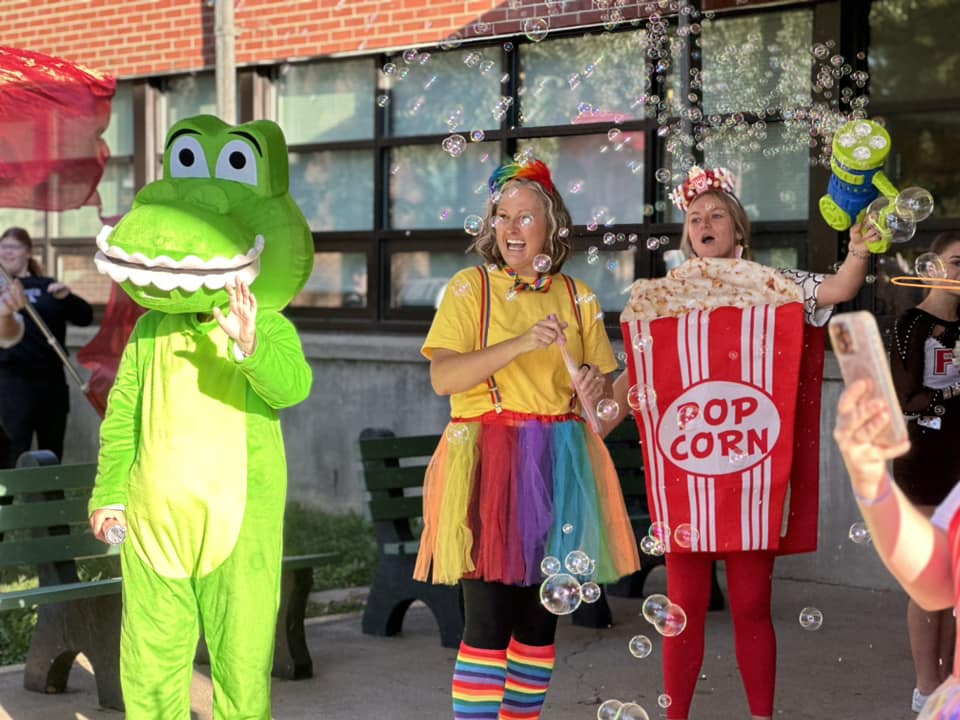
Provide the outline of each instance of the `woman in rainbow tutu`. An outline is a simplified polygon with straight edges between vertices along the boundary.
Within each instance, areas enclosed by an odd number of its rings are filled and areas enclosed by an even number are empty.
[[[428,468],[424,492],[424,527],[415,575],[419,580],[462,585],[466,628],[453,673],[453,717],[500,720],[539,718],[552,671],[557,618],[540,603],[541,563],[545,557],[563,558],[579,549],[595,563],[595,582],[609,582],[639,569],[639,558],[614,467],[600,437],[584,423],[574,385],[592,396],[617,366],[602,320],[602,312],[593,290],[560,271],[571,250],[571,218],[545,164],[537,160],[501,166],[490,178],[490,196],[484,228],[470,248],[483,258],[483,264],[458,272],[448,285],[422,350],[431,363],[431,383],[438,394],[451,396],[451,420]]]
[[[892,480],[887,468],[888,460],[902,456],[910,447],[909,439],[892,445],[882,441],[892,418],[883,400],[872,398],[870,380],[861,380],[851,384],[840,398],[836,428],[834,434],[850,477],[854,494],[880,558],[916,604],[929,612],[960,606],[960,574],[954,575],[954,567],[960,557],[960,483],[956,486],[929,518],[915,506]],[[917,720],[960,720],[960,679],[955,649],[954,672],[927,698]]]

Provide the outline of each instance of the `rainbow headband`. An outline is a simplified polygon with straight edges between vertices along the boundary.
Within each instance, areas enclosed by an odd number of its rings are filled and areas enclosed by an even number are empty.
[[[488,184],[492,196],[501,192],[506,183],[515,180],[523,180],[537,183],[549,194],[554,191],[554,186],[549,169],[541,160],[534,160],[524,163],[508,163],[499,167],[491,174]]]
[[[670,193],[670,197],[676,207],[685,213],[691,202],[703,192],[720,190],[734,195],[735,185],[735,179],[732,173],[725,168],[705,169],[693,165],[688,172],[688,176],[684,183],[678,186]]]

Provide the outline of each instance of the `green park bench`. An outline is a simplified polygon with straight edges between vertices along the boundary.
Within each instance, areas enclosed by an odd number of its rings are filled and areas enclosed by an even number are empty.
[[[59,465],[53,453],[38,451],[22,455],[15,470],[0,470],[0,496],[11,504],[0,504],[0,567],[24,575],[35,569],[39,587],[0,592],[0,612],[16,609],[37,608],[39,619],[31,637],[25,668],[24,687],[38,692],[59,693],[66,690],[69,673],[78,653],[84,653],[94,670],[100,706],[123,710],[119,665],[122,578],[116,577],[83,581],[78,575],[77,560],[117,556],[120,547],[103,544],[93,537],[88,525],[87,505],[96,475],[96,464]],[[294,680],[312,677],[313,668],[304,633],[305,608],[312,583],[313,567],[330,560],[334,552],[284,558],[273,675]],[[206,660],[202,641],[198,653],[198,663]]]

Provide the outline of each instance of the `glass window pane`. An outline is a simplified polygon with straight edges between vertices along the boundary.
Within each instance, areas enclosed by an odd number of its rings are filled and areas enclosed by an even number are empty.
[[[116,92],[111,103],[111,115],[109,124],[102,136],[109,148],[111,155],[132,155],[134,151],[133,83],[120,81],[117,85]]]
[[[576,225],[628,223],[638,223],[643,221],[644,150],[645,136],[642,131],[624,131],[614,128],[607,134],[534,139],[520,142],[521,149],[531,148],[535,157],[542,160],[550,167],[555,184],[562,196]]]
[[[330,308],[367,306],[367,258],[365,253],[317,252],[315,256],[313,271],[305,287],[290,304],[295,307],[317,307]]]
[[[887,174],[898,188],[917,186],[925,188],[933,194],[935,201],[933,217],[960,217],[960,172],[957,168],[956,158],[960,152],[960,113],[940,111],[935,113],[923,114],[892,115],[886,118],[886,128],[894,140],[886,169]]]
[[[45,234],[45,213],[40,211],[16,208],[0,208],[0,233],[10,227],[20,227],[27,230],[33,240],[35,248],[39,238],[41,241]]]
[[[960,20],[960,2],[952,0],[907,3],[902,0],[874,0],[870,5],[870,44],[868,56],[871,94],[874,99],[888,98],[901,102],[954,98],[960,94],[957,84],[957,77],[960,70],[960,48],[956,41],[956,28]]]
[[[751,242],[751,254],[754,261],[769,267],[791,269],[801,269],[799,255],[797,248],[783,247],[757,247],[757,242],[763,242],[755,237]]]
[[[645,72],[646,31],[573,37],[521,45],[521,58],[523,95],[521,99],[522,121],[525,126],[564,125],[572,123],[603,122],[618,116],[622,118],[639,118],[644,116],[646,105],[637,99],[650,89],[649,80]]]
[[[100,273],[93,263],[93,254],[92,250],[65,251],[61,250],[57,251],[56,260],[56,277],[62,282],[70,286],[71,291],[92,304],[106,304],[109,298],[111,283],[109,277]]]
[[[484,215],[488,196],[487,179],[499,163],[497,145],[490,143],[469,143],[461,156],[453,159],[437,145],[399,147],[392,150],[389,185],[391,227],[400,229],[417,228],[433,228],[458,229],[461,233],[464,217],[470,214]]]
[[[494,114],[501,97],[500,86],[501,71],[499,45],[431,54],[427,62],[406,64],[402,58],[395,58],[393,64],[398,68],[393,74],[387,75],[380,71],[380,92],[391,99],[387,107],[393,136],[402,136],[495,129],[499,127],[499,119]]]
[[[164,87],[165,123],[160,136],[164,136],[169,128],[181,119],[199,114],[209,114],[216,115],[216,92],[215,79],[212,73],[182,76],[168,79]],[[163,143],[163,137],[159,140]]]
[[[717,128],[704,136],[706,168],[725,167],[736,177],[737,193],[751,220],[787,220],[808,218],[809,164],[808,132],[801,127],[796,128],[779,123],[771,123],[745,131],[731,127]],[[682,222],[683,216],[670,202],[666,202],[670,222]],[[667,193],[686,177],[675,170],[670,186],[662,186]]]
[[[811,51],[813,13],[809,9],[779,13],[767,13],[717,20],[704,26],[701,39],[702,54],[703,102],[704,113],[753,112],[762,115],[769,108],[792,108],[809,106],[811,99],[811,78],[813,58]]]
[[[104,219],[121,215],[131,208],[134,197],[134,169],[132,160],[123,162],[111,160],[107,165],[98,187],[102,203],[102,212]],[[60,213],[58,230],[55,237],[96,237],[102,225],[99,212],[96,207],[85,206],[79,209]]]
[[[479,256],[462,252],[399,252],[391,255],[391,272],[390,285],[392,292],[390,299],[390,308],[409,307],[437,307],[443,291],[449,280],[458,270],[480,264],[482,260]]]
[[[284,131],[288,144],[318,143],[372,138],[374,130],[374,66],[372,60],[364,59],[283,66],[276,82],[278,122]]]
[[[374,164],[373,152],[369,150],[347,150],[304,153],[291,152],[289,156],[290,180],[290,191],[314,231],[370,230],[373,226],[373,186]]]
[[[595,254],[589,254],[585,252],[578,252],[572,255],[563,266],[563,272],[585,283],[593,289],[604,310],[610,312],[618,312],[622,311],[629,296],[629,289],[635,278],[636,270],[636,246],[620,251],[601,251]]]

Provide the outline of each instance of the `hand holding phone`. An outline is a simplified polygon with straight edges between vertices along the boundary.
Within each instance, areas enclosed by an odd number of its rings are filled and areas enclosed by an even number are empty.
[[[890,422],[884,432],[877,438],[878,442],[888,447],[896,445],[907,439],[906,423],[895,392],[886,351],[881,340],[879,331],[874,315],[864,311],[836,314],[829,323],[829,333],[845,384],[849,385],[857,380],[867,378],[872,379],[870,396],[882,400],[890,418]]]

